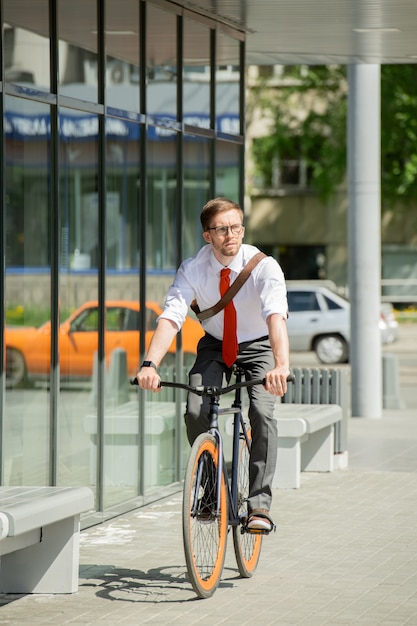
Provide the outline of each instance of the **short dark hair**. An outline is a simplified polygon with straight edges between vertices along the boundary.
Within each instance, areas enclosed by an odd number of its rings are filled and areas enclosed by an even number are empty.
[[[231,210],[236,210],[240,212],[242,219],[243,224],[243,211],[239,205],[231,200],[223,197],[217,197],[207,202],[203,208],[200,215],[200,219],[203,231],[207,231],[210,227],[212,220],[217,214]]]

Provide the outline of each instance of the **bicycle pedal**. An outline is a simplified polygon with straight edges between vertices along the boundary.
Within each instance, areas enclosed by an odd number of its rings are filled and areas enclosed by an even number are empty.
[[[270,534],[268,533],[272,531],[268,531],[257,529],[252,529],[246,528],[245,532],[249,534],[258,535]]]
[[[276,532],[276,526],[274,523],[272,526],[269,530],[263,529],[249,528],[246,524],[241,526],[241,533],[244,534],[244,533],[260,535],[268,535],[272,532]]]

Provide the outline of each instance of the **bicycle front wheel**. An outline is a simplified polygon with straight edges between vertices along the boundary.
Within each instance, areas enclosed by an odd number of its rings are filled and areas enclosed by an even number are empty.
[[[184,486],[183,511],[183,538],[185,555],[189,579],[196,594],[201,598],[207,598],[211,596],[218,586],[223,569],[226,550],[228,519],[226,486],[223,472],[221,476],[220,499],[217,507],[217,471],[219,460],[219,451],[215,438],[207,433],[203,433],[195,441],[191,450],[186,472]]]
[[[235,555],[239,571],[242,577],[248,578],[252,576],[257,566],[259,560],[262,542],[262,535],[246,532],[242,523],[233,527],[233,538]],[[239,457],[237,495],[238,501],[237,503],[238,513],[243,523],[247,517],[247,499],[249,495],[249,462],[250,454],[246,440],[245,438],[240,442]],[[251,439],[251,434],[249,430],[247,438]]]

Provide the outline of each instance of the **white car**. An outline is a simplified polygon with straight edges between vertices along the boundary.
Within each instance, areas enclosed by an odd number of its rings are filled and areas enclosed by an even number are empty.
[[[287,325],[291,351],[314,351],[321,362],[327,364],[348,362],[349,358],[350,320],[350,305],[348,301],[324,286],[303,284],[287,284],[287,293],[289,309],[289,315]],[[382,343],[388,343],[397,339],[397,324],[393,316],[384,315],[382,310],[379,324]]]

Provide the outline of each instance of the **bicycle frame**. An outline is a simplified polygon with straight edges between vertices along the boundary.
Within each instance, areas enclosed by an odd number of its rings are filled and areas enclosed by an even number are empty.
[[[219,452],[218,459],[217,474],[216,515],[219,516],[221,477],[224,473],[228,497],[229,509],[229,525],[235,526],[239,525],[241,521],[238,515],[237,490],[237,480],[239,464],[239,445],[241,437],[245,439],[250,452],[251,442],[248,435],[242,412],[241,387],[236,387],[235,392],[235,398],[231,407],[223,409],[219,408],[219,395],[215,395],[215,389],[210,397],[209,426],[208,432],[216,438]],[[224,457],[223,446],[223,440],[219,430],[218,417],[227,414],[234,414],[233,425],[232,464],[230,484]],[[197,508],[197,504],[198,496],[201,485],[201,477],[202,469],[199,468],[193,501],[192,514]],[[235,372],[236,378],[236,385],[240,385],[244,370],[237,368]]]
[[[242,382],[242,377],[245,371],[240,365],[234,365],[234,371],[236,378],[236,383],[224,388],[199,386],[195,387],[182,383],[160,381],[161,386],[186,390],[197,395],[210,398],[209,423],[208,432],[215,437],[219,451],[217,474],[216,515],[219,515],[221,481],[220,478],[224,472],[229,504],[229,525],[236,526],[241,522],[238,515],[237,490],[237,482],[239,462],[239,445],[241,437],[245,438],[249,452],[251,448],[251,441],[248,435],[242,414],[241,388],[259,384],[265,384],[265,378]],[[223,442],[218,423],[218,417],[223,414],[234,414],[231,482],[229,483],[223,451]],[[235,398],[231,407],[219,409],[220,396],[230,391],[235,391]],[[202,469],[199,467],[191,515],[196,514],[198,495],[201,485]],[[138,384],[137,379],[133,377],[130,381],[132,385]],[[291,374],[286,380],[293,383],[294,378]]]

